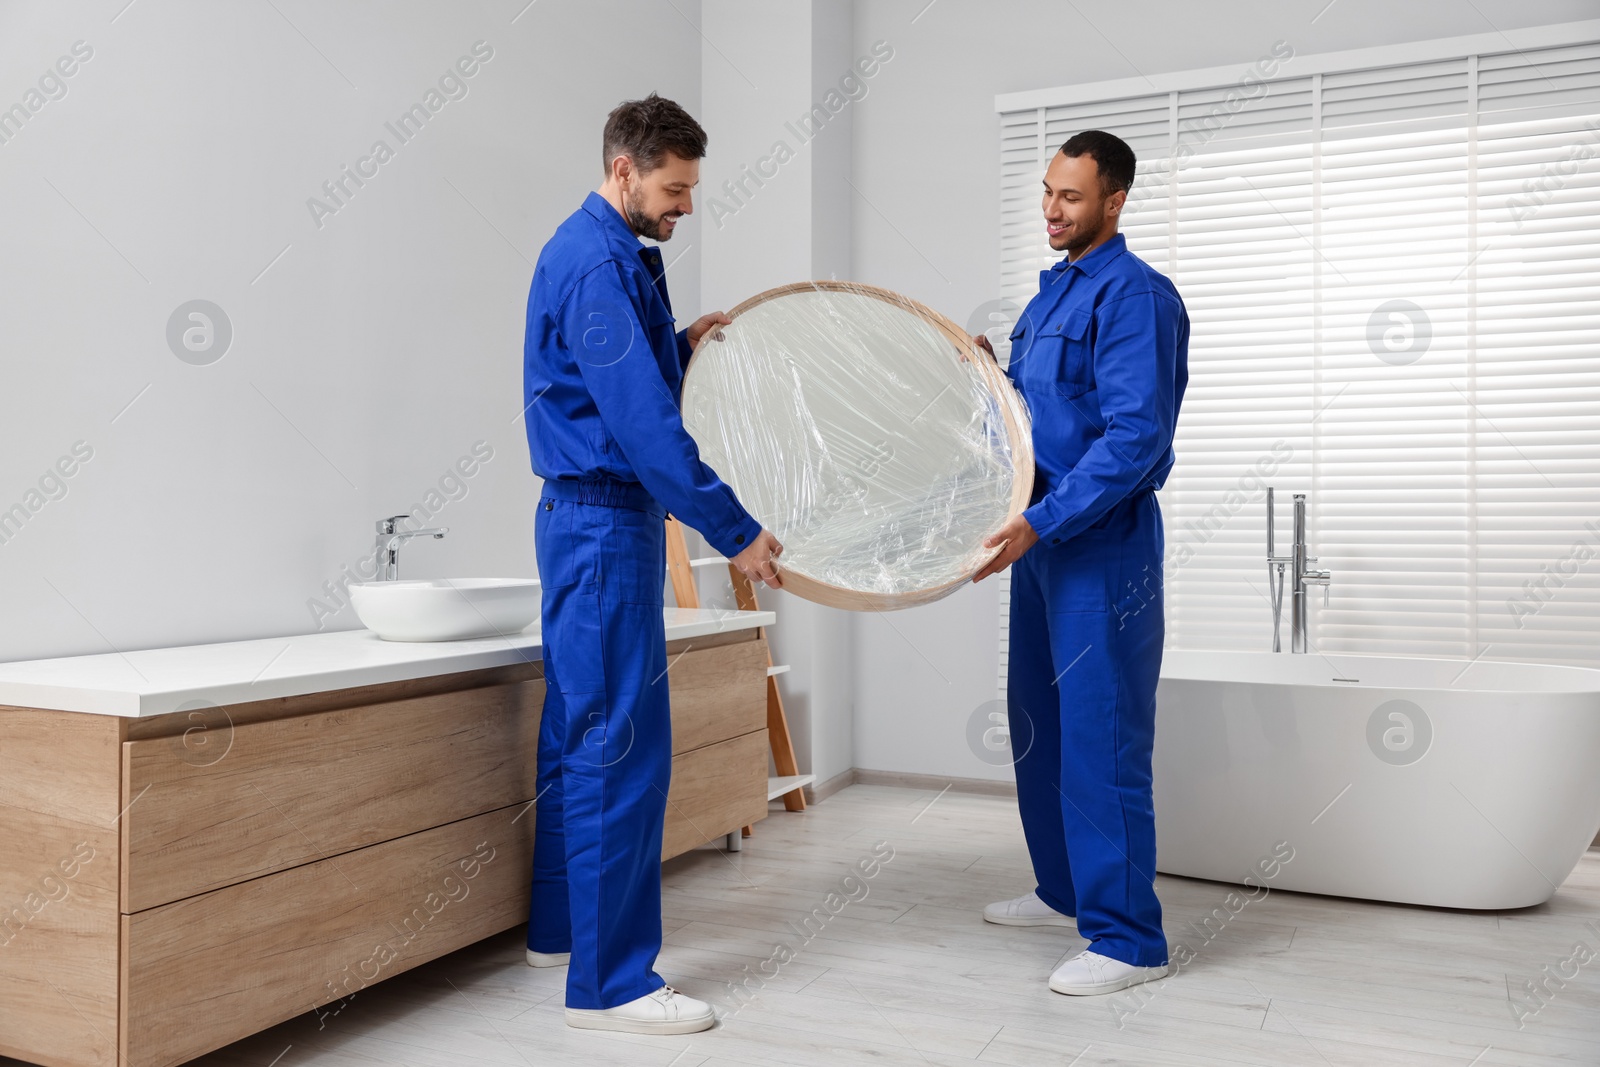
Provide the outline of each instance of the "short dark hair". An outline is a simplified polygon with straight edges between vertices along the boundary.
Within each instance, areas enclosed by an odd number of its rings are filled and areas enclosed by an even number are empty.
[[[1103,194],[1108,196],[1116,191],[1129,192],[1136,174],[1136,156],[1131,147],[1119,137],[1105,131],[1091,130],[1077,133],[1066,141],[1060,150],[1062,154],[1075,158],[1087,155],[1096,161]]]
[[[609,175],[612,161],[619,155],[628,155],[640,173],[647,173],[660,165],[668,152],[682,159],[695,160],[705,157],[707,136],[703,128],[677,103],[653,93],[644,99],[625,101],[610,112],[605,126],[603,140],[603,166]]]

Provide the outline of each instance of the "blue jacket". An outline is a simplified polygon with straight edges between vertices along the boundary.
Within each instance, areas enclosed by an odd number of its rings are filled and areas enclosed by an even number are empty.
[[[1027,305],[1011,336],[1012,346],[1007,373],[1027,401],[1032,416],[1036,471],[1032,505],[1022,513],[1045,544],[1059,544],[1101,521],[1121,501],[1162,486],[1175,461],[1172,445],[1180,404],[1186,387],[1189,320],[1182,300],[1171,282],[1128,251],[1120,233],[1073,263],[1064,259],[1040,275],[1040,293]]]
[[[525,421],[533,471],[543,479],[614,491],[602,497],[639,499],[639,488],[679,519],[700,531],[718,552],[733,557],[759,533],[762,525],[742,507],[731,488],[700,460],[698,448],[684,428],[679,408],[683,375],[691,353],[685,331],[675,332],[659,249],[643,246],[619,212],[598,194],[590,193],[582,207],[562,223],[540,254],[529,293],[524,353]]]

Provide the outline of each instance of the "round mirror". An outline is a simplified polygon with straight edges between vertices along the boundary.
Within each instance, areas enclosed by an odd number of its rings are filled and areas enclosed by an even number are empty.
[[[779,561],[786,590],[822,604],[858,610],[889,610],[937,600],[970,579],[999,549],[984,549],[982,541],[1028,504],[1033,478],[1031,432],[1025,407],[1001,371],[954,323],[916,302],[883,289],[849,283],[813,282],[767,291],[732,309],[733,324],[702,338],[686,370],[682,396],[684,422],[705,461],[733,488],[748,510],[785,545]]]

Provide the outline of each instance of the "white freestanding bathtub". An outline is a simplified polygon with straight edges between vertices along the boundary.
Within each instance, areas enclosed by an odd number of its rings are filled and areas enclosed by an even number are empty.
[[[1600,829],[1600,669],[1374,656],[1168,650],[1163,656],[1153,768],[1159,871],[1177,875],[1334,895],[1456,908],[1507,909],[1541,904],[1554,894]],[[1258,862],[1285,841],[1294,854],[1265,880]]]

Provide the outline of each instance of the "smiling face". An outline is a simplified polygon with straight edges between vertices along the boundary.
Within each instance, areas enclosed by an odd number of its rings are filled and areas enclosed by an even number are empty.
[[[1042,206],[1051,248],[1065,253],[1074,260],[1116,234],[1120,211],[1126,200],[1126,193],[1119,190],[1106,196],[1095,158],[1089,155],[1071,156],[1057,152],[1045,174]]]
[[[647,239],[664,242],[670,239],[679,217],[693,213],[692,190],[698,182],[699,160],[686,160],[668,151],[657,166],[641,175],[628,157],[618,157],[613,163],[613,176],[620,188],[628,222],[635,233]]]

